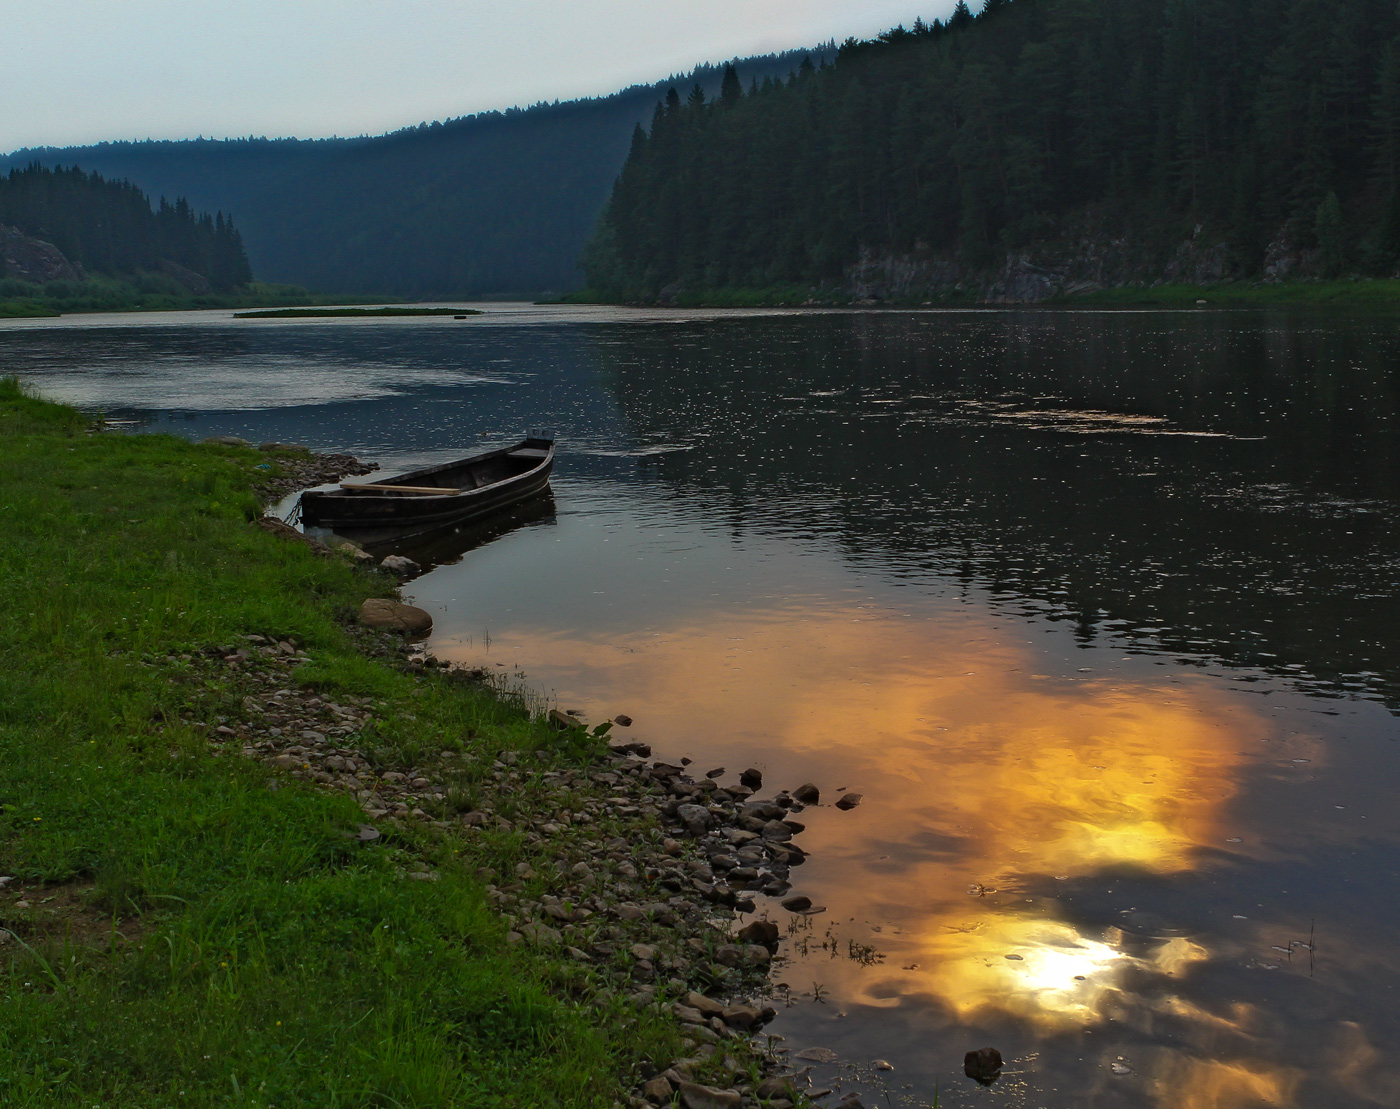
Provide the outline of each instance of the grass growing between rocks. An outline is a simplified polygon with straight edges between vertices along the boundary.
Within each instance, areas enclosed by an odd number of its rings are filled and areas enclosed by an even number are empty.
[[[563,956],[506,943],[505,927],[488,907],[475,868],[514,866],[521,839],[505,831],[465,838],[408,827],[363,844],[354,834],[364,815],[350,795],[309,789],[213,740],[215,720],[237,714],[238,678],[199,664],[212,647],[251,633],[294,642],[308,655],[293,681],[378,701],[375,757],[409,766],[427,750],[482,754],[558,746],[552,734],[488,690],[415,677],[361,653],[343,621],[368,594],[391,595],[392,582],[249,528],[262,454],[153,436],[89,435],[79,413],[27,397],[13,381],[0,381],[0,754],[0,874],[14,876],[0,893],[0,992],[0,1105],[161,1107],[611,1105],[636,1058],[672,1058],[679,1048],[673,1023],[594,989],[587,970]],[[589,755],[579,740],[550,757],[554,766]],[[427,861],[438,881],[405,880]]]

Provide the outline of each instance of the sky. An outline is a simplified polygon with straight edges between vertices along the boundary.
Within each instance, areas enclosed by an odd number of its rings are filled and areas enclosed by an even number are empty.
[[[485,110],[606,93],[690,70],[695,64],[875,34],[893,25],[948,15],[954,0],[530,0],[190,0],[66,0],[62,3],[0,0],[0,26],[9,45],[0,73],[0,151],[124,139],[261,136],[315,137],[381,133],[398,127]]]

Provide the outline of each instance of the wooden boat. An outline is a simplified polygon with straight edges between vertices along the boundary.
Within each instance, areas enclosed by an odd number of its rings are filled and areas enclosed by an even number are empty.
[[[513,446],[371,482],[343,482],[338,489],[304,492],[299,503],[301,522],[342,534],[369,531],[399,530],[405,537],[487,517],[547,490],[554,459],[553,433],[534,432]]]

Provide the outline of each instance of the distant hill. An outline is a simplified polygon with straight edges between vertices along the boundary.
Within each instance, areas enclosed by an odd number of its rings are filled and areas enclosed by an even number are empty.
[[[1394,273],[1400,261],[1400,14],[1392,0],[992,0],[976,16],[961,0],[951,19],[843,45],[834,64],[750,92],[743,82],[708,100],[673,98],[632,152],[589,258],[590,284],[627,298],[704,299],[707,291],[782,290],[799,297],[834,288],[855,299],[967,297],[1022,301],[1116,285]]]
[[[563,292],[582,284],[578,259],[626,156],[634,127],[647,119],[670,85],[718,90],[722,68],[703,65],[683,78],[625,90],[611,96],[472,115],[372,138],[316,140],[267,139],[113,142],[84,147],[25,149],[0,159],[0,169],[31,164],[70,165],[131,181],[154,196],[185,196],[193,206],[236,214],[254,271],[265,281],[290,282],[325,291],[418,298]],[[769,55],[735,62],[742,79],[759,82],[794,71],[804,59],[834,54],[832,47]]]

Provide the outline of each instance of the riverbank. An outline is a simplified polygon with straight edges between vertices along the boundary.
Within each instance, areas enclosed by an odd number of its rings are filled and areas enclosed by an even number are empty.
[[[397,298],[337,297],[311,293],[300,286],[255,282],[235,293],[193,292],[166,275],[142,275],[131,280],[98,276],[79,281],[59,280],[36,285],[13,278],[0,278],[0,318],[33,318],[92,312],[126,312],[179,311],[214,308],[274,308],[291,306],[395,303]]]
[[[1018,306],[1055,308],[1087,306],[1137,308],[1141,307],[1332,308],[1355,310],[1400,310],[1400,279],[1305,280],[1273,283],[1242,281],[1204,285],[1176,284],[1106,288],[1047,298]],[[562,297],[557,303],[586,304],[623,304],[693,308],[832,307],[879,309],[906,309],[924,307],[1018,307],[1017,301],[982,299],[975,288],[947,288],[932,299],[858,298],[839,286],[776,286],[764,288],[729,288],[706,290],[676,290],[659,299],[645,300],[610,295],[596,290],[584,290]]]
[[[772,924],[729,935],[733,909],[751,889],[780,894],[803,854],[792,844],[794,800],[762,804],[653,760],[638,745],[606,744],[606,729],[548,720],[483,674],[446,670],[354,620],[365,598],[394,596],[395,581],[348,553],[332,553],[252,527],[264,494],[306,459],[298,453],[93,432],[78,412],[28,398],[9,382],[0,384],[0,489],[8,541],[0,553],[7,620],[0,630],[5,871],[0,886],[0,957],[6,969],[4,1100],[17,1106],[610,1105],[677,1098],[692,1109],[800,1101],[787,1081],[765,1076],[761,988],[780,934]]]

